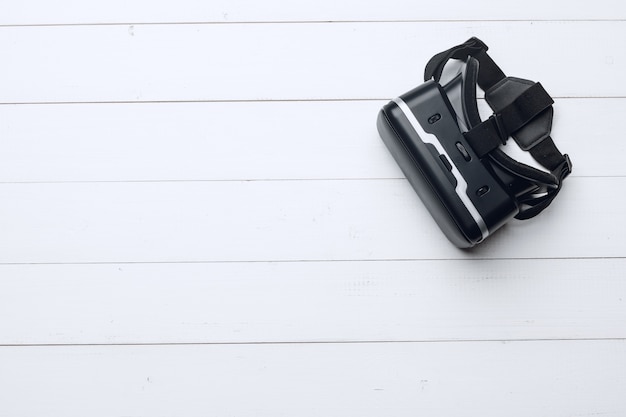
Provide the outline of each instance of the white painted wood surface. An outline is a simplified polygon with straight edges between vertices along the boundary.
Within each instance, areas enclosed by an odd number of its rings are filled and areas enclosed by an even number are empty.
[[[515,417],[538,416],[623,415],[623,388],[626,384],[623,362],[626,349],[621,341],[525,342],[308,344],[151,346],[3,347],[4,371],[0,376],[0,383],[6,393],[19,391],[29,394],[22,397],[8,395],[2,400],[6,409],[15,411],[9,415],[81,415],[106,416],[115,415],[166,416],[170,415],[271,416],[281,415],[314,416],[338,415],[409,416],[420,414],[441,417],[453,416],[472,417],[478,415],[492,417],[507,415]]]
[[[451,260],[439,261],[265,262],[50,265],[1,265],[5,288],[0,297],[5,315],[20,321],[20,327],[10,320],[0,322],[0,343],[10,345],[30,344],[190,343],[319,342],[568,339],[621,339],[626,323],[624,259],[587,259],[523,260]]]
[[[376,114],[386,101],[331,101],[200,103],[165,103],[32,105],[0,106],[0,137],[5,145],[0,155],[0,182],[29,182],[243,180],[402,178],[402,173],[392,160],[374,127]],[[577,163],[572,177],[626,176],[622,155],[626,154],[626,142],[614,135],[621,127],[621,119],[626,112],[626,98],[608,100],[604,99],[557,99],[555,106],[558,116],[554,121],[555,140],[566,143],[568,152]],[[589,146],[595,143],[610,143],[612,151],[608,152],[604,146]],[[239,123],[243,114],[249,123]],[[589,123],[599,119],[603,123]]]
[[[626,224],[623,213],[626,172],[622,120],[626,107],[626,8],[616,1],[554,3],[450,2],[439,4],[404,1],[255,2],[242,0],[121,1],[91,2],[0,1],[0,416],[158,416],[165,415],[258,416],[626,416]],[[534,220],[510,224],[472,252],[456,250],[443,237],[385,149],[375,130],[376,111],[389,99],[418,84],[429,56],[474,35],[488,42],[493,56],[508,74],[539,80],[556,99],[555,140],[574,160],[575,170],[553,207]]]
[[[0,78],[4,80],[2,100],[9,103],[46,102],[247,100],[356,99],[389,99],[423,81],[423,67],[433,54],[472,36],[488,39],[493,57],[506,72],[538,80],[556,97],[621,97],[626,95],[626,83],[606,81],[618,80],[626,69],[626,20],[619,21],[515,22],[476,22],[469,25],[463,22],[376,22],[260,24],[122,25],[15,27],[1,27],[0,47],[3,51],[3,64],[0,68]]]
[[[385,2],[350,0],[337,1],[329,0],[320,0],[316,2],[268,0],[261,3],[253,0],[217,0],[209,2],[198,0],[178,0],[174,8],[167,0],[153,0],[148,4],[143,0],[110,0],[106,2],[61,0],[51,3],[44,0],[23,0],[6,7],[0,19],[1,25],[84,24],[138,23],[235,22],[294,22],[329,21],[409,21],[466,20],[474,21],[495,20],[611,20],[624,19],[626,15],[618,0],[601,0],[592,2],[573,0],[567,6],[535,0],[502,3],[496,0],[484,0],[473,2],[450,1],[435,4],[421,0],[389,0]]]

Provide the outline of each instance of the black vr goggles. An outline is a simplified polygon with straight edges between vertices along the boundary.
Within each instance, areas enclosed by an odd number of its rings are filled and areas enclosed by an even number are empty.
[[[378,116],[377,126],[382,139],[435,220],[451,242],[462,248],[474,246],[513,218],[526,219],[536,216],[552,202],[572,168],[569,157],[560,153],[550,136],[553,114],[552,99],[539,83],[506,76],[487,54],[488,47],[476,37],[434,56],[426,66],[424,77],[425,83],[395,99],[383,107]],[[512,158],[500,148],[511,136],[523,151],[528,151],[545,170],[537,169]],[[443,85],[439,84],[445,64],[451,59],[464,61],[463,69],[450,81]],[[481,121],[476,100],[476,85],[485,91],[485,99],[495,113],[489,119]]]

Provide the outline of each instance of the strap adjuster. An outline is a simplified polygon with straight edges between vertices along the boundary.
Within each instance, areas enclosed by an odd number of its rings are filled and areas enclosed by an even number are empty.
[[[573,167],[571,160],[568,154],[563,154],[564,160],[560,168],[561,168],[560,179],[562,180],[569,176],[572,171],[572,167]]]

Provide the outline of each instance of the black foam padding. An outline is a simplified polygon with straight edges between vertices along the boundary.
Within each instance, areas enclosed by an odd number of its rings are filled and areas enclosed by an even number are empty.
[[[532,87],[537,86],[533,81],[512,77],[506,77],[486,92],[485,99],[496,113],[508,106],[521,96]],[[549,106],[521,128],[511,134],[521,149],[527,151],[548,137],[551,131],[553,115],[553,108]]]
[[[463,98],[462,102],[463,108],[463,114],[467,125],[469,129],[481,123],[481,120],[477,104],[476,92],[479,70],[479,62],[477,59],[468,56],[466,64],[463,72],[462,85],[462,92]]]

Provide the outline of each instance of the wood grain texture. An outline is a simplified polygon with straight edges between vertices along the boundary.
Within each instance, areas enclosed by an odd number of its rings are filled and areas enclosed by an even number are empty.
[[[0,414],[5,417],[42,415],[85,416],[163,416],[172,415],[203,416],[209,415],[264,416],[294,415],[305,416],[337,415],[380,416],[473,416],[500,417],[600,415],[620,417],[626,413],[623,393],[626,389],[626,343],[622,341],[578,341],[574,342],[463,343],[303,344],[269,345],[66,347],[0,348],[1,358],[0,388],[4,396]]]
[[[11,5],[10,12],[0,14],[0,25],[51,24],[186,22],[217,22],[222,23],[237,22],[298,21],[302,22],[319,21],[363,20],[367,21],[398,20],[517,20],[549,19],[554,20],[577,19],[625,19],[626,15],[618,0],[603,0],[594,2],[570,1],[566,7],[558,3],[548,3],[537,0],[506,4],[493,0],[484,0],[479,3],[456,1],[441,2],[436,4],[424,1],[392,0],[381,2],[346,0],[339,2],[328,0],[319,0],[314,3],[298,1],[290,2],[275,0],[260,2],[248,0],[214,0],[210,2],[198,0],[178,0],[173,8],[171,2],[163,0],[111,0],[104,2],[62,0],[52,3],[41,0],[23,0]]]
[[[0,69],[3,87],[0,93],[0,103],[135,101],[323,99],[390,99],[414,87],[421,82],[424,65],[433,54],[464,41],[471,36],[480,36],[491,48],[491,55],[507,73],[542,82],[543,86],[555,97],[626,97],[626,84],[617,82],[626,70],[626,21],[605,22],[514,22],[350,23],[227,25],[152,25],[140,26],[8,27],[0,28],[0,48],[3,52],[3,64]],[[560,41],[547,42],[557,34]],[[424,48],[424,39],[433,39]]]
[[[435,259],[624,257],[626,250],[625,224],[620,205],[612,204],[616,190],[626,187],[625,178],[571,178],[554,205],[532,221],[512,222],[472,251],[457,250],[446,240],[406,180],[217,182],[41,184],[0,184],[0,230],[0,263],[169,262],[212,261]]]
[[[402,174],[379,138],[375,125],[376,114],[386,101],[301,102],[168,103],[34,105],[0,106],[0,182],[131,181],[239,180],[401,178]],[[626,165],[621,162],[626,152],[626,143],[619,134],[622,115],[626,113],[626,99],[559,99],[556,103],[553,136],[562,150],[570,155],[575,165],[573,176],[626,176]],[[590,120],[603,120],[603,123],[589,123]]]
[[[341,1],[300,2],[235,0],[123,1],[94,2],[25,0],[0,6],[0,417],[71,416],[471,416],[626,416],[626,264],[622,191],[626,185],[621,121],[626,110],[626,7],[614,0],[555,4],[535,1],[504,5],[499,2]],[[472,252],[456,250],[443,236],[380,141],[375,128],[376,112],[386,101],[420,84],[423,66],[433,54],[472,37],[481,37],[507,74],[540,81],[557,100],[553,134],[560,148],[572,156],[575,170],[555,204],[535,220],[511,223]]]
[[[414,341],[626,338],[626,259],[594,259],[590,260],[538,260],[355,262],[208,263],[202,264],[0,265],[0,312],[5,319],[0,322],[0,345],[49,344],[208,343]]]

